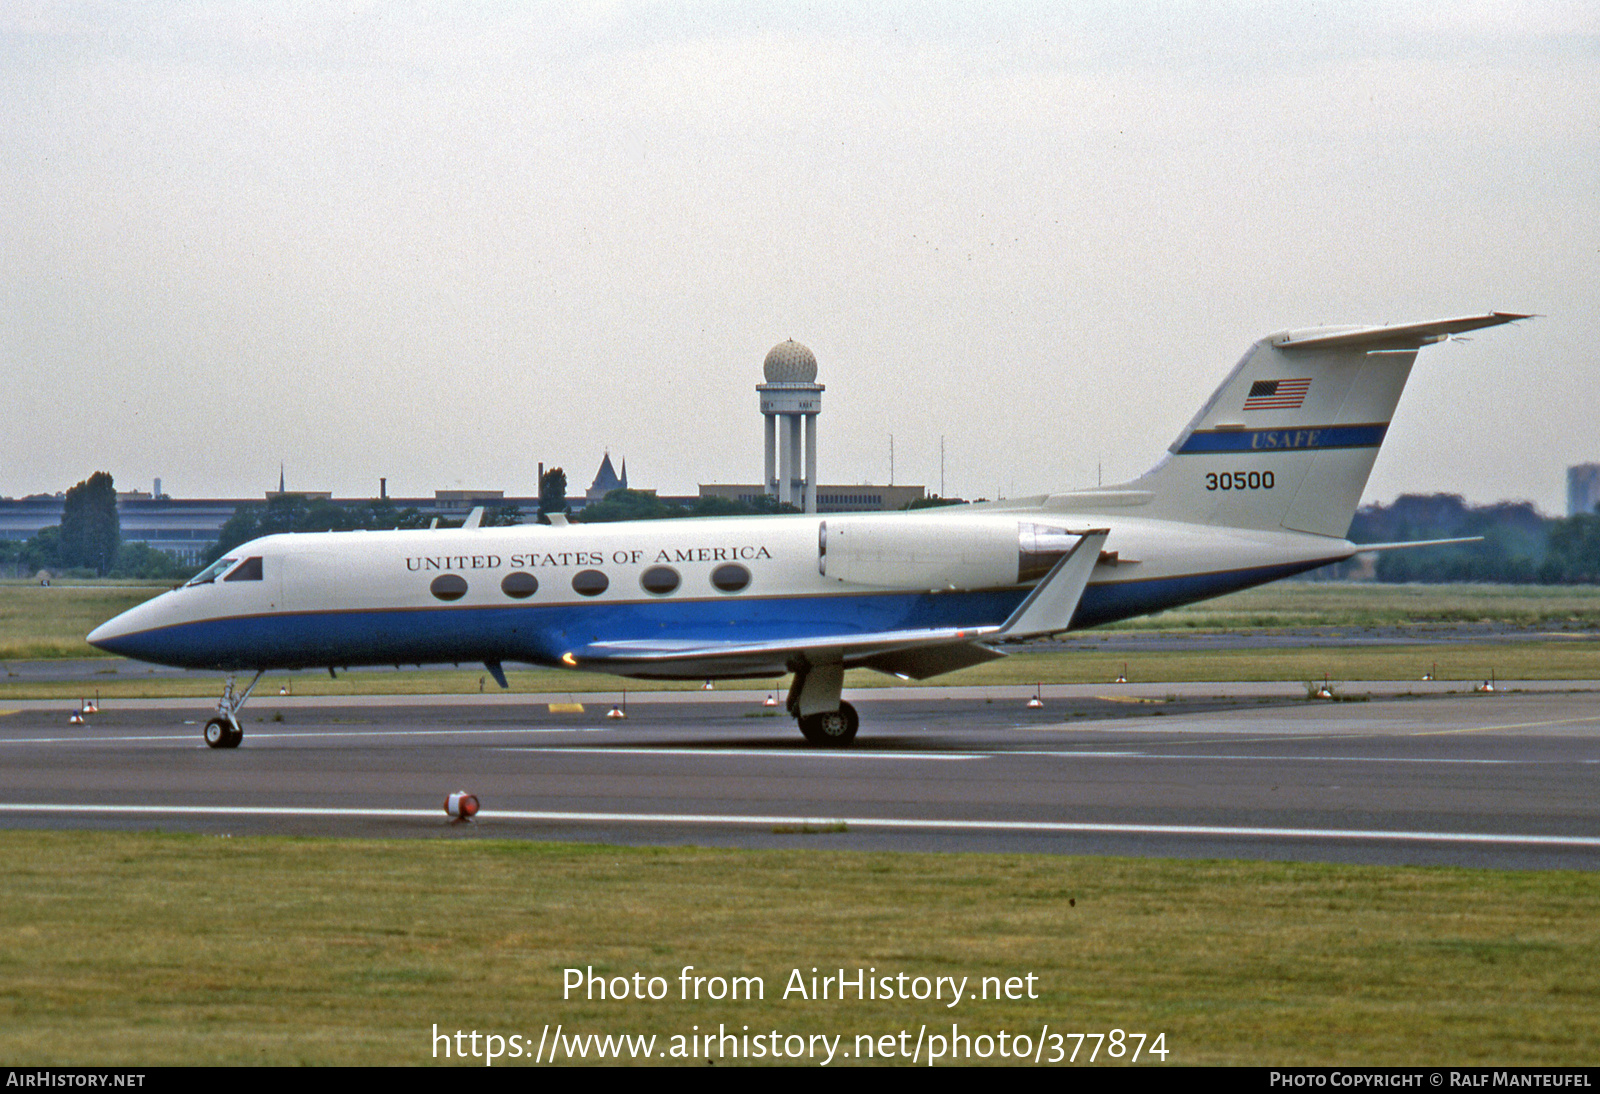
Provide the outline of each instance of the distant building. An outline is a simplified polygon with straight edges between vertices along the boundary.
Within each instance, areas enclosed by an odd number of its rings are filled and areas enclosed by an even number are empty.
[[[117,506],[122,541],[139,542],[169,553],[185,562],[197,564],[216,541],[221,528],[244,501],[233,499],[187,499],[153,498],[142,492],[131,492],[142,496],[128,497],[119,495]],[[64,498],[36,497],[22,500],[0,499],[0,539],[23,541],[31,539],[44,529],[60,525]]]
[[[823,485],[816,485],[816,513],[833,513],[900,510],[926,497],[924,486],[854,485]],[[700,484],[698,496],[728,498],[754,505],[766,493],[760,484]]]
[[[612,465],[608,452],[606,452],[595,479],[585,494],[585,503],[602,501],[606,494],[616,489],[628,489],[628,484],[625,458],[622,462],[622,469],[620,477]]]
[[[281,493],[269,490],[260,498],[173,499],[165,495],[153,498],[139,491],[136,497],[118,496],[118,511],[123,542],[142,542],[196,566],[219,537],[220,530],[241,505],[261,505]],[[386,497],[398,509],[416,508],[423,517],[460,521],[475,507],[517,507],[528,520],[538,507],[538,497],[506,497],[502,491],[480,490],[442,490],[427,498]],[[0,499],[0,539],[27,541],[44,529],[60,525],[64,498],[43,495],[22,499]],[[328,491],[291,492],[304,497],[326,499],[340,505],[363,504],[378,498],[333,498]]]
[[[817,455],[817,425],[824,385],[816,383],[817,361],[811,349],[791,339],[771,348],[763,364],[765,382],[757,386],[760,408],[765,420],[765,454],[764,463],[765,493],[807,512],[818,512]]]
[[[1568,516],[1596,513],[1596,504],[1600,504],[1600,464],[1591,463],[1569,467],[1567,473]]]
[[[476,507],[492,508],[518,504],[518,499],[506,499],[503,492],[498,490],[441,490],[434,493],[433,507],[440,515],[453,517],[456,513],[466,514]],[[399,499],[389,499],[400,508],[416,505],[414,501],[403,501]]]

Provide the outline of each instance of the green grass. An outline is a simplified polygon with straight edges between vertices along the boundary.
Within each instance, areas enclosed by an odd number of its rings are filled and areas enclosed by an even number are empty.
[[[795,835],[797,851],[646,849],[495,841],[485,825],[447,838],[379,841],[0,831],[0,1056],[13,1065],[222,1063],[409,1064],[432,1062],[431,1028],[537,1036],[546,1022],[571,1032],[688,1033],[692,1026],[845,1035],[961,1026],[964,1031],[1164,1031],[1171,1064],[1587,1064],[1600,1037],[1600,982],[1592,973],[1600,936],[1600,875],[1578,873],[991,855],[873,854],[825,851],[827,836]],[[782,1000],[790,970],[875,968],[878,975],[1036,976],[1039,999],[961,1004]],[[662,1003],[562,1000],[563,969],[592,967],[605,976],[662,975],[674,990]],[[708,975],[763,977],[765,1001],[683,1003],[675,997],[683,965]]]
[[[169,588],[171,583],[133,582],[113,583],[57,582],[46,588],[34,583],[0,581],[0,661],[10,660],[100,656],[98,652],[83,639],[97,625]]]
[[[1115,625],[1110,630],[1234,630],[1281,627],[1351,627],[1494,622],[1521,626],[1558,625],[1600,629],[1600,586],[1396,585],[1350,582],[1285,581]]]
[[[1184,650],[1125,654],[1118,652],[1023,653],[939,679],[938,683],[1006,684],[1110,682],[1125,670],[1129,682],[1249,681],[1366,680],[1415,681],[1436,668],[1436,679],[1477,683],[1488,678],[1539,680],[1600,680],[1600,639],[1584,637],[1549,641],[1467,643],[1201,651]]]

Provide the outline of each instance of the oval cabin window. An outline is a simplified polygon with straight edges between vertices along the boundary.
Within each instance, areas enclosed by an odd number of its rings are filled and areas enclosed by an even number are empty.
[[[468,589],[468,584],[463,578],[455,574],[443,574],[433,580],[430,586],[431,593],[437,598],[444,601],[455,601],[465,595]]]
[[[591,569],[578,572],[572,579],[572,589],[581,595],[592,597],[605,592],[609,585],[609,580],[603,572]]]
[[[665,566],[657,566],[646,570],[641,576],[640,581],[641,587],[650,594],[660,596],[668,595],[676,590],[681,582],[681,577],[675,569]]]
[[[729,563],[718,567],[711,573],[711,583],[719,590],[726,593],[732,593],[740,591],[747,587],[751,580],[750,570],[736,563]]]
[[[538,590],[539,584],[537,579],[534,575],[519,571],[508,574],[501,582],[502,591],[508,597],[522,599],[532,596]]]

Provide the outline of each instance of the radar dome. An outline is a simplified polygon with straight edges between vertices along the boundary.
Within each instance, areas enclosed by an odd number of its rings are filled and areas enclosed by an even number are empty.
[[[769,383],[815,383],[817,374],[817,362],[814,354],[809,348],[790,339],[772,348],[766,357],[764,365],[765,380]]]

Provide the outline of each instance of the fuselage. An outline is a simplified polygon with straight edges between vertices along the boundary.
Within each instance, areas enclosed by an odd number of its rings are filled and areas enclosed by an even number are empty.
[[[741,517],[557,526],[275,535],[253,541],[226,553],[234,562],[120,615],[91,633],[88,641],[109,652],[171,666],[224,671],[471,662],[516,662],[655,676],[772,675],[787,670],[783,651],[726,662],[652,666],[648,672],[591,655],[602,647],[654,641],[787,644],[799,648],[811,637],[999,625],[1022,603],[1034,582],[989,577],[993,552],[979,534],[1014,525],[1074,529],[1096,524],[1112,531],[1070,624],[1073,630],[1146,614],[1269,581],[1347,557],[1355,551],[1345,540],[1286,531],[1256,531],[1128,516],[1025,508],[956,507],[913,514]],[[905,580],[841,580],[826,573],[824,524],[835,536],[859,526],[895,530],[895,521],[915,521],[918,534],[956,560],[934,587],[913,564]]]

